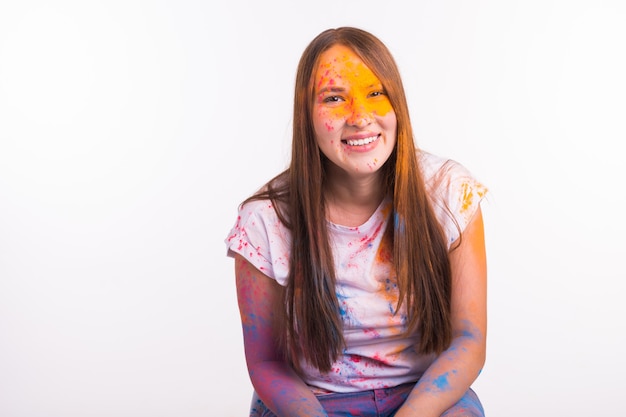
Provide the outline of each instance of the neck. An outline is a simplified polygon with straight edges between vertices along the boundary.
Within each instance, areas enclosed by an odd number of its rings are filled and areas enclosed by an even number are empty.
[[[325,194],[327,217],[333,223],[351,227],[360,226],[368,220],[378,207],[384,197],[385,193],[383,192],[379,175],[371,175],[364,177],[356,178],[345,175],[335,175],[327,183]]]

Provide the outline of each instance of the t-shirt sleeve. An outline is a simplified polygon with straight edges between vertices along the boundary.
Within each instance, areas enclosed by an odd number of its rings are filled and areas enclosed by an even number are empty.
[[[285,285],[288,272],[289,249],[290,238],[287,230],[279,219],[271,203],[265,200],[250,202],[240,207],[238,211],[237,220],[225,240],[227,251],[227,256],[232,257],[236,254],[240,255],[267,276],[274,279],[281,285]]]
[[[434,208],[448,238],[448,244],[451,245],[465,229],[478,210],[482,201],[488,190],[469,170],[459,163],[452,160],[447,160],[436,169],[429,181],[433,195]]]

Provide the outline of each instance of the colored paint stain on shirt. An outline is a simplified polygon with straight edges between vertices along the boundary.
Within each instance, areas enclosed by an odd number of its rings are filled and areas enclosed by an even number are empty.
[[[381,263],[391,263],[393,260],[392,244],[391,235],[385,234],[382,239],[376,255],[376,262]]]
[[[475,205],[474,199],[477,197],[481,200],[484,196],[486,191],[483,187],[477,186],[476,182],[463,182],[461,186],[461,207],[460,209],[461,213],[465,213],[469,209]]]
[[[398,292],[396,274],[393,267],[393,242],[385,228],[394,227],[394,233],[404,233],[402,219],[395,219],[391,199],[386,199],[367,222],[354,228],[328,224],[330,242],[335,260],[336,286],[335,291],[344,330],[345,345],[343,353],[331,367],[332,372],[322,374],[305,362],[301,363],[305,382],[319,392],[346,392],[382,388],[420,379],[436,355],[420,355],[415,347],[419,341],[419,334],[406,334],[406,305],[397,311]],[[280,221],[274,209],[262,201],[254,201],[241,208],[239,218],[226,239],[229,253],[238,253],[281,285],[286,285],[289,278],[289,252],[292,244],[290,231]],[[465,168],[446,159],[419,151],[425,180],[435,199],[433,209],[450,241],[458,238],[459,226],[462,231],[467,225],[486,190],[479,182],[475,181]],[[454,371],[428,381],[422,380],[425,389],[436,393],[451,388]],[[482,337],[468,323],[463,337]],[[249,294],[245,297],[258,299],[260,294]],[[250,325],[261,323],[251,318]],[[295,265],[296,273],[303,266]],[[460,352],[449,352],[454,355]]]

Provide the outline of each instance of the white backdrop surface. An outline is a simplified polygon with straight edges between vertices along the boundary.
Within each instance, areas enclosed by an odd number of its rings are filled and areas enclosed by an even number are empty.
[[[462,162],[492,190],[484,206],[489,265],[489,327],[487,363],[475,386],[489,417],[620,415],[623,411],[625,308],[623,290],[626,235],[623,148],[626,137],[626,6],[619,0],[389,1],[356,0],[304,2],[286,1],[0,1],[0,415],[4,417],[75,417],[246,416],[251,389],[246,373],[231,259],[226,258],[223,240],[234,223],[238,203],[289,163],[292,93],[297,61],[308,41],[325,28],[347,25],[365,28],[381,38],[394,53],[404,78],[419,146]]]

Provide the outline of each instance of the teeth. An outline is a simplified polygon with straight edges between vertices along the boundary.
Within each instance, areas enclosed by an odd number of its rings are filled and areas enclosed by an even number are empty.
[[[371,143],[375,140],[376,140],[377,136],[373,136],[371,137],[355,140],[346,140],[346,143],[351,146],[362,146]]]

